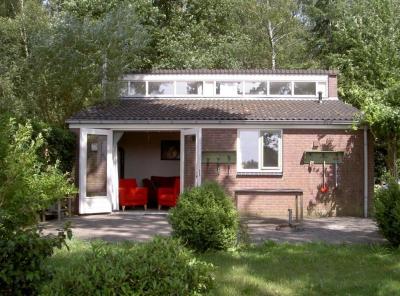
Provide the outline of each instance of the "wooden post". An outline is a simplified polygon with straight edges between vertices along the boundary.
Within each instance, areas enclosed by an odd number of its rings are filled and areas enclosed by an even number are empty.
[[[300,199],[300,220],[303,221],[303,195],[301,192]]]
[[[61,221],[61,202],[60,198],[57,202],[57,217],[58,221]]]

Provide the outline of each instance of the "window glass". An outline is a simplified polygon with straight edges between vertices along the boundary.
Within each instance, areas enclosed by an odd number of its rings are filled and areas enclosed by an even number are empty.
[[[245,170],[246,169],[259,169],[259,131],[250,131],[244,130],[240,132],[239,136],[240,138],[241,168]]]
[[[172,81],[170,82],[148,82],[148,94],[151,95],[173,95],[174,93],[174,85]]]
[[[263,156],[263,167],[278,167],[279,165],[279,155],[281,134],[280,131],[262,131],[263,151],[262,150]]]
[[[246,81],[245,84],[245,94],[254,95],[267,95],[268,93],[268,84],[266,81],[262,82],[258,82]]]
[[[202,95],[203,93],[203,82],[199,81],[187,82],[177,81],[176,84],[176,94],[179,95]]]
[[[294,82],[294,95],[310,95],[315,96],[316,92],[316,83],[314,82]]]
[[[86,189],[86,193],[88,197],[99,196],[107,196],[107,136],[103,135],[95,135],[89,134],[87,137],[87,164]]]
[[[121,81],[120,84],[120,95],[123,96],[127,96],[128,94],[128,82],[126,81]]]
[[[129,91],[129,95],[132,96],[145,96],[146,92],[146,83],[143,81],[131,81],[130,84]]]
[[[292,93],[291,86],[291,82],[270,82],[270,94],[273,95],[291,95]]]
[[[216,82],[216,93],[217,95],[228,96],[234,96],[243,94],[243,87],[241,82]]]

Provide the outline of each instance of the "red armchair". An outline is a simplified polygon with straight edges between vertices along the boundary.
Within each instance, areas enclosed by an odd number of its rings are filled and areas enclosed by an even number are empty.
[[[147,206],[148,194],[147,188],[137,187],[136,179],[119,179],[119,203],[124,212],[126,206],[136,206],[140,205],[144,206],[144,209],[147,210]]]
[[[167,206],[171,207],[176,206],[177,201],[180,193],[180,182],[179,178],[176,178],[173,187],[162,187],[157,189],[157,194],[158,210],[160,210],[162,206]]]

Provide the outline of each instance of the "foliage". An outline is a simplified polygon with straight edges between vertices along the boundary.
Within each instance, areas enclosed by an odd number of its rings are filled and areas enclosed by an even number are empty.
[[[89,106],[100,101],[111,101],[117,97],[119,90],[118,80],[121,74],[132,68],[142,60],[136,55],[146,42],[146,33],[138,19],[135,6],[128,4],[122,4],[107,12],[100,18],[83,18],[62,11],[54,12],[39,2],[28,0],[26,4],[15,18],[0,18],[0,40],[4,46],[0,52],[0,59],[4,58],[5,62],[0,72],[0,108],[13,113],[17,117],[27,117],[42,120],[49,124],[63,126],[67,118],[84,107]]]
[[[400,127],[400,57],[398,53],[400,49],[400,20],[397,16],[400,12],[400,2],[388,0],[364,0],[352,1],[340,0],[336,1],[319,0],[315,1],[308,1],[307,15],[313,37],[309,47],[323,67],[340,69],[339,89],[341,98],[361,109],[364,113],[364,120],[370,127],[377,141],[384,144],[386,151],[386,164],[393,176],[397,176],[396,160],[398,156],[398,151]]]
[[[400,245],[400,185],[396,181],[392,180],[388,183],[388,188],[383,187],[377,190],[374,201],[375,205],[375,216],[378,226],[385,237],[392,245],[396,247]]]
[[[227,295],[231,296],[254,295],[356,295],[362,296],[367,295],[397,295],[400,290],[400,279],[398,263],[400,259],[400,250],[378,245],[336,244],[306,243],[301,244],[264,242],[266,243],[258,245],[236,252],[222,252],[201,254],[200,258],[216,265],[216,283],[211,295]]]
[[[56,277],[51,281],[43,286],[42,295],[53,295],[56,290],[58,295],[200,295],[206,293],[211,288],[213,283],[212,268],[211,264],[207,264],[195,258],[192,253],[181,245],[179,241],[173,239],[157,237],[150,242],[139,244],[125,244],[119,245],[94,242],[89,251],[82,253],[73,253],[74,260],[68,260],[63,264],[56,264],[53,268]]]
[[[9,229],[15,229],[20,226],[30,225],[36,222],[38,212],[48,207],[60,198],[70,196],[75,192],[75,188],[68,180],[68,176],[60,171],[57,163],[54,165],[46,163],[46,150],[42,150],[44,142],[42,135],[33,136],[33,130],[32,126],[29,122],[23,125],[16,123],[14,119],[10,119],[5,116],[0,119],[0,215],[3,226]]]
[[[59,169],[63,172],[72,172],[73,170],[72,164],[73,166],[76,150],[76,136],[69,130],[60,127],[56,125],[50,125],[43,122],[32,122],[33,130],[34,135],[42,134],[44,143],[43,146],[46,151],[47,158],[43,160],[50,164],[54,164],[58,163]],[[40,157],[44,155],[39,155]]]
[[[226,250],[234,246],[237,241],[239,223],[237,210],[234,206],[231,198],[226,194],[221,186],[216,183],[206,183],[199,187],[196,187],[182,193],[176,207],[170,210],[169,220],[173,230],[173,235],[179,238],[192,248],[199,251],[214,250]]]
[[[0,295],[36,295],[42,282],[51,278],[51,273],[49,272],[44,260],[52,255],[54,248],[60,248],[66,245],[66,237],[70,239],[72,235],[71,230],[67,227],[63,230],[59,232],[57,236],[50,235],[43,237],[37,228],[20,229],[13,231],[1,226],[3,224],[0,219]]]

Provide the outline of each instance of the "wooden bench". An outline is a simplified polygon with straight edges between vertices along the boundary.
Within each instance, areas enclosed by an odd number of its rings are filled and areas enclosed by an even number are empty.
[[[300,189],[291,189],[284,188],[280,189],[239,189],[234,191],[234,196],[236,205],[237,207],[238,199],[238,195],[245,194],[269,194],[274,193],[285,194],[293,194],[295,197],[295,209],[296,221],[303,221],[303,191]],[[300,218],[299,215],[299,206],[300,208]]]

